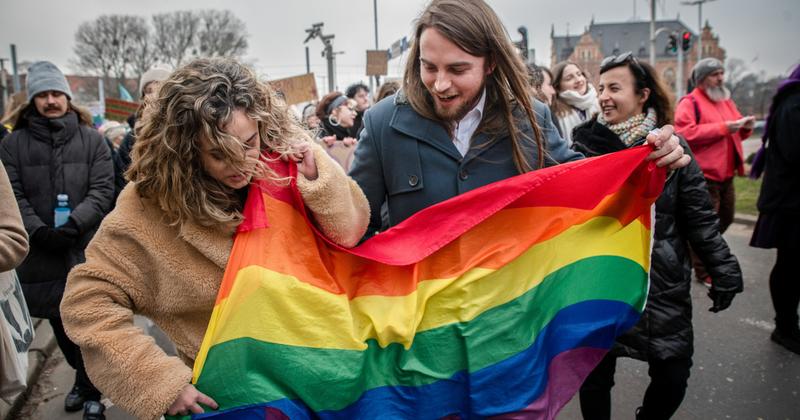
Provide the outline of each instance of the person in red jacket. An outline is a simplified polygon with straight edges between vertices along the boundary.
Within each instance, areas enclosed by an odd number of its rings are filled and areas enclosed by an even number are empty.
[[[730,97],[730,92],[724,85],[724,68],[722,62],[714,58],[704,58],[693,67],[692,78],[696,88],[681,100],[677,106],[674,119],[676,132],[686,139],[706,179],[707,187],[720,220],[720,233],[724,232],[733,221],[735,198],[733,179],[735,174],[744,175],[742,141],[751,135],[755,121],[753,116],[743,117]],[[695,274],[699,280],[710,286],[710,279],[698,259],[693,255]]]

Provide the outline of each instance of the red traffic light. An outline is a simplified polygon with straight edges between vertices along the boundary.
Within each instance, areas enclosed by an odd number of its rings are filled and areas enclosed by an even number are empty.
[[[691,43],[691,33],[685,30],[682,34],[682,40],[681,47],[683,51],[687,51],[690,49]]]

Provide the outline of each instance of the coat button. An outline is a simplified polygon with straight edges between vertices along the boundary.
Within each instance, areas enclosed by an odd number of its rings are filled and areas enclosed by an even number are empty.
[[[459,171],[459,178],[463,181],[467,180],[468,176],[468,174],[466,170],[463,170]]]
[[[418,177],[415,175],[410,175],[408,178],[408,182],[411,187],[414,187],[418,185],[419,181]]]

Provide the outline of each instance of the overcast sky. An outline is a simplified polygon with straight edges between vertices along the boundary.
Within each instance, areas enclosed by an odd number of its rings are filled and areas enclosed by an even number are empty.
[[[345,53],[337,58],[337,80],[340,88],[355,80],[364,80],[365,50],[374,48],[373,0],[231,0],[224,2],[205,0],[91,0],[71,1],[40,0],[36,1],[2,0],[0,19],[0,57],[10,57],[9,43],[17,44],[18,61],[51,60],[68,73],[77,73],[68,63],[73,54],[74,34],[79,24],[103,14],[133,14],[147,17],[158,12],[206,8],[229,9],[245,22],[250,36],[246,59],[253,63],[260,73],[271,79],[305,73],[304,29],[317,22],[324,22],[324,34],[335,34],[334,48]],[[752,72],[764,71],[767,76],[785,74],[800,61],[800,0],[716,0],[703,6],[703,20],[708,19],[730,57],[743,58]],[[556,35],[566,34],[568,24],[570,34],[578,33],[594,19],[599,23],[628,21],[635,13],[641,18],[649,17],[648,0],[547,0],[489,0],[514,40],[518,39],[516,27],[527,26],[538,63],[549,65],[551,25],[555,25]],[[427,2],[420,0],[378,0],[378,32],[380,49],[388,48],[391,43],[410,33],[413,21]],[[658,0],[657,12],[658,19],[673,19],[678,17],[693,30],[697,30],[697,7],[681,6],[680,0]],[[319,76],[326,73],[325,61],[321,56],[322,44],[318,39],[309,42],[312,71]],[[402,68],[398,59],[389,62],[390,74],[400,74]]]

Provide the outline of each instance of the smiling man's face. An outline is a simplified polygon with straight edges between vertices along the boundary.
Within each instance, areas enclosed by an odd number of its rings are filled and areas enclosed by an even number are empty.
[[[445,121],[456,121],[461,119],[479,100],[485,84],[486,76],[490,73],[485,58],[471,55],[459,47],[444,36],[435,28],[426,28],[420,35],[420,72],[422,81],[433,98],[436,113],[439,118]]]

